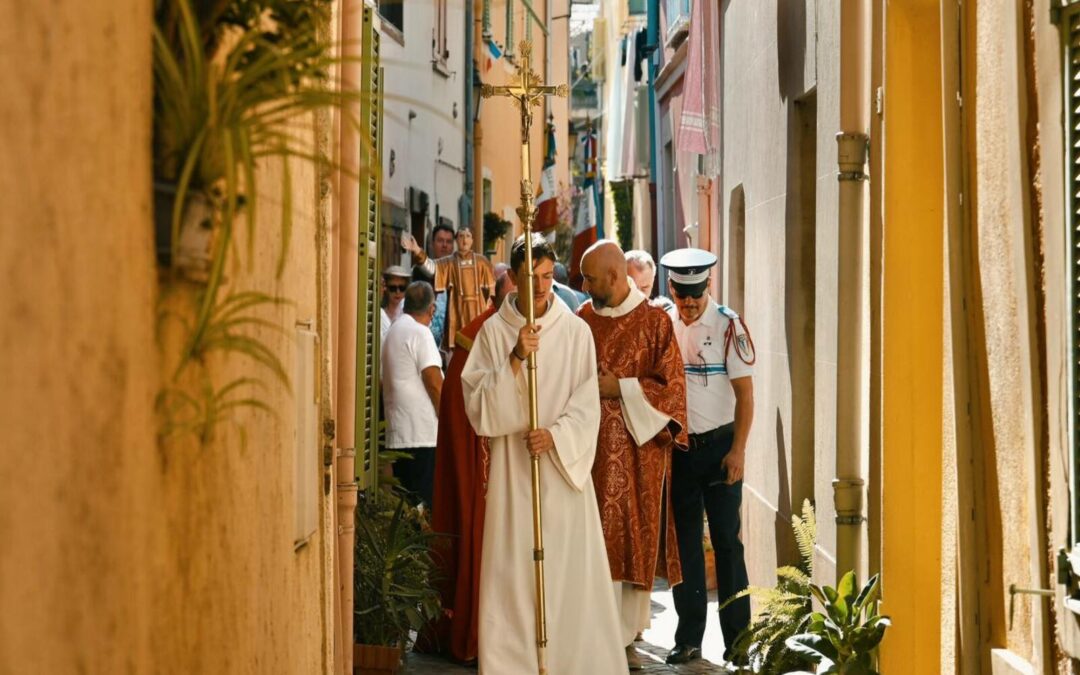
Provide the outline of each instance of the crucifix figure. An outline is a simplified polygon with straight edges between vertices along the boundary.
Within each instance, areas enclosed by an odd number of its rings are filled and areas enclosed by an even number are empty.
[[[520,203],[517,213],[522,223],[525,237],[525,287],[522,292],[527,300],[526,322],[530,328],[536,323],[533,301],[532,225],[536,214],[535,200],[531,175],[530,135],[533,120],[533,107],[540,105],[546,96],[567,97],[568,89],[566,84],[554,86],[543,85],[540,78],[531,68],[532,45],[527,39],[519,45],[518,83],[504,86],[483,85],[481,91],[483,97],[510,97],[518,104],[521,115],[521,173]],[[547,632],[545,606],[544,556],[543,541],[539,455],[534,454],[531,458],[532,504],[533,518],[533,550],[535,589],[536,640],[538,671],[542,675],[547,673],[546,660]],[[531,352],[527,358],[527,375],[529,398],[529,430],[536,431],[539,427],[537,405],[536,354]]]

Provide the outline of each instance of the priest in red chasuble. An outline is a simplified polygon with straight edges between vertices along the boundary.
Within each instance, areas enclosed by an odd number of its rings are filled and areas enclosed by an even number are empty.
[[[446,536],[437,538],[435,559],[440,569],[442,603],[447,615],[438,627],[439,646],[455,660],[464,663],[476,661],[478,654],[478,602],[487,470],[487,454],[483,439],[476,435],[466,416],[461,381],[461,374],[475,338],[484,322],[494,314],[507,294],[515,289],[512,279],[502,270],[496,269],[494,304],[455,335],[455,349],[446,372],[440,402],[432,515],[432,530]]]
[[[665,484],[670,478],[672,451],[687,451],[688,443],[686,428],[686,391],[684,368],[670,318],[628,281],[626,260],[620,247],[612,241],[599,241],[587,250],[582,259],[583,289],[592,297],[577,313],[591,328],[596,347],[601,401],[601,420],[596,457],[592,472],[622,626],[622,635],[630,670],[643,667],[632,645],[635,635],[649,625],[650,593],[659,559],[672,586],[682,581],[674,523]]]
[[[486,310],[494,288],[494,271],[488,259],[472,250],[474,241],[471,228],[463,225],[457,230],[456,239],[457,249],[454,253],[436,260],[431,260],[411,236],[402,235],[402,244],[434,279],[433,287],[436,292],[447,292],[447,318],[441,347],[448,350],[455,349],[454,341],[458,332]]]

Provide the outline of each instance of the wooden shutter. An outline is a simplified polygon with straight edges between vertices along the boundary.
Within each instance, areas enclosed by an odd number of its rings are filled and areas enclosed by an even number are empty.
[[[379,435],[380,299],[378,287],[380,266],[379,252],[381,176],[382,71],[380,67],[379,40],[375,10],[366,6],[363,12],[363,74],[361,82],[361,146],[360,215],[358,245],[356,416],[357,477],[361,491],[377,483],[377,459]]]

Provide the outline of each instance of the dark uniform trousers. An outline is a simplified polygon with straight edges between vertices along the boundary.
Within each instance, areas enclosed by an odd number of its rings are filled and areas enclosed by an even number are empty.
[[[393,474],[400,482],[403,488],[409,492],[413,502],[422,501],[431,509],[433,502],[433,489],[435,466],[435,447],[430,447],[394,449],[394,452],[408,453],[413,457],[400,459],[393,461]]]
[[[689,452],[673,451],[671,495],[683,575],[683,582],[673,588],[674,603],[678,616],[678,625],[675,636],[676,644],[700,647],[706,627],[707,601],[703,539],[703,508],[708,517],[711,541],[714,549],[718,596],[720,603],[748,586],[743,546],[740,540],[740,509],[742,494],[742,481],[726,486],[722,461],[730,450],[733,442],[734,424],[728,424],[702,434],[691,434]],[[750,623],[750,600],[746,596],[720,610],[720,622],[726,649],[730,649],[739,633]]]

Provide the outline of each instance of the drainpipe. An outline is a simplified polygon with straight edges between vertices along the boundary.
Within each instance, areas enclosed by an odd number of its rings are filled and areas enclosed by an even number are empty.
[[[868,388],[864,331],[866,320],[866,234],[865,209],[867,186],[865,167],[867,160],[869,117],[869,0],[850,0],[841,4],[840,75],[840,131],[837,135],[839,194],[838,208],[839,230],[836,449],[835,477],[833,482],[836,525],[837,577],[852,569],[864,579],[862,550],[865,542],[865,485],[862,455],[865,445],[863,421],[867,407]]]
[[[358,484],[355,477],[355,420],[358,233],[355,223],[360,222],[359,183],[353,176],[358,175],[361,144],[358,130],[353,125],[340,124],[340,159],[343,169],[339,177],[337,242],[335,247],[337,287],[336,309],[335,368],[336,464],[337,544],[336,557],[338,568],[336,595],[340,597],[337,643],[338,665],[336,672],[340,675],[351,675],[353,656],[353,592],[355,517]],[[352,58],[341,65],[342,89],[360,90],[362,78],[362,26],[363,0],[343,0],[341,20],[342,48],[345,55]],[[351,103],[354,119],[360,118],[359,103]]]
[[[650,151],[649,170],[650,229],[652,254],[659,260],[659,231],[657,219],[657,191],[656,187],[657,169],[657,105],[655,93],[655,82],[658,66],[657,52],[659,48],[659,0],[647,0],[646,50],[648,57],[649,146]],[[658,268],[657,283],[664,284],[663,277],[667,274]],[[667,284],[659,286],[662,295]]]
[[[472,214],[473,218],[474,238],[481,251],[486,255],[484,248],[483,207],[483,171],[482,152],[483,134],[479,114],[481,99],[477,98],[473,105],[473,97],[476,92],[471,92],[469,97],[472,150],[472,166],[474,191],[477,196]],[[482,15],[469,27],[473,34],[473,47],[470,54],[471,64],[470,82],[476,91],[483,85],[479,64],[483,63],[487,27],[490,21],[490,0],[482,0]]]
[[[474,0],[465,0],[464,6],[465,14],[464,56],[463,65],[467,74],[463,79],[463,105],[465,129],[464,138],[464,174],[463,178],[464,212],[460,225],[464,226],[473,223],[473,212],[477,208],[475,196],[476,186],[473,169],[473,118],[474,58]],[[481,237],[478,241],[477,250],[483,253],[483,241]],[[482,232],[474,231],[474,236],[482,237]]]

